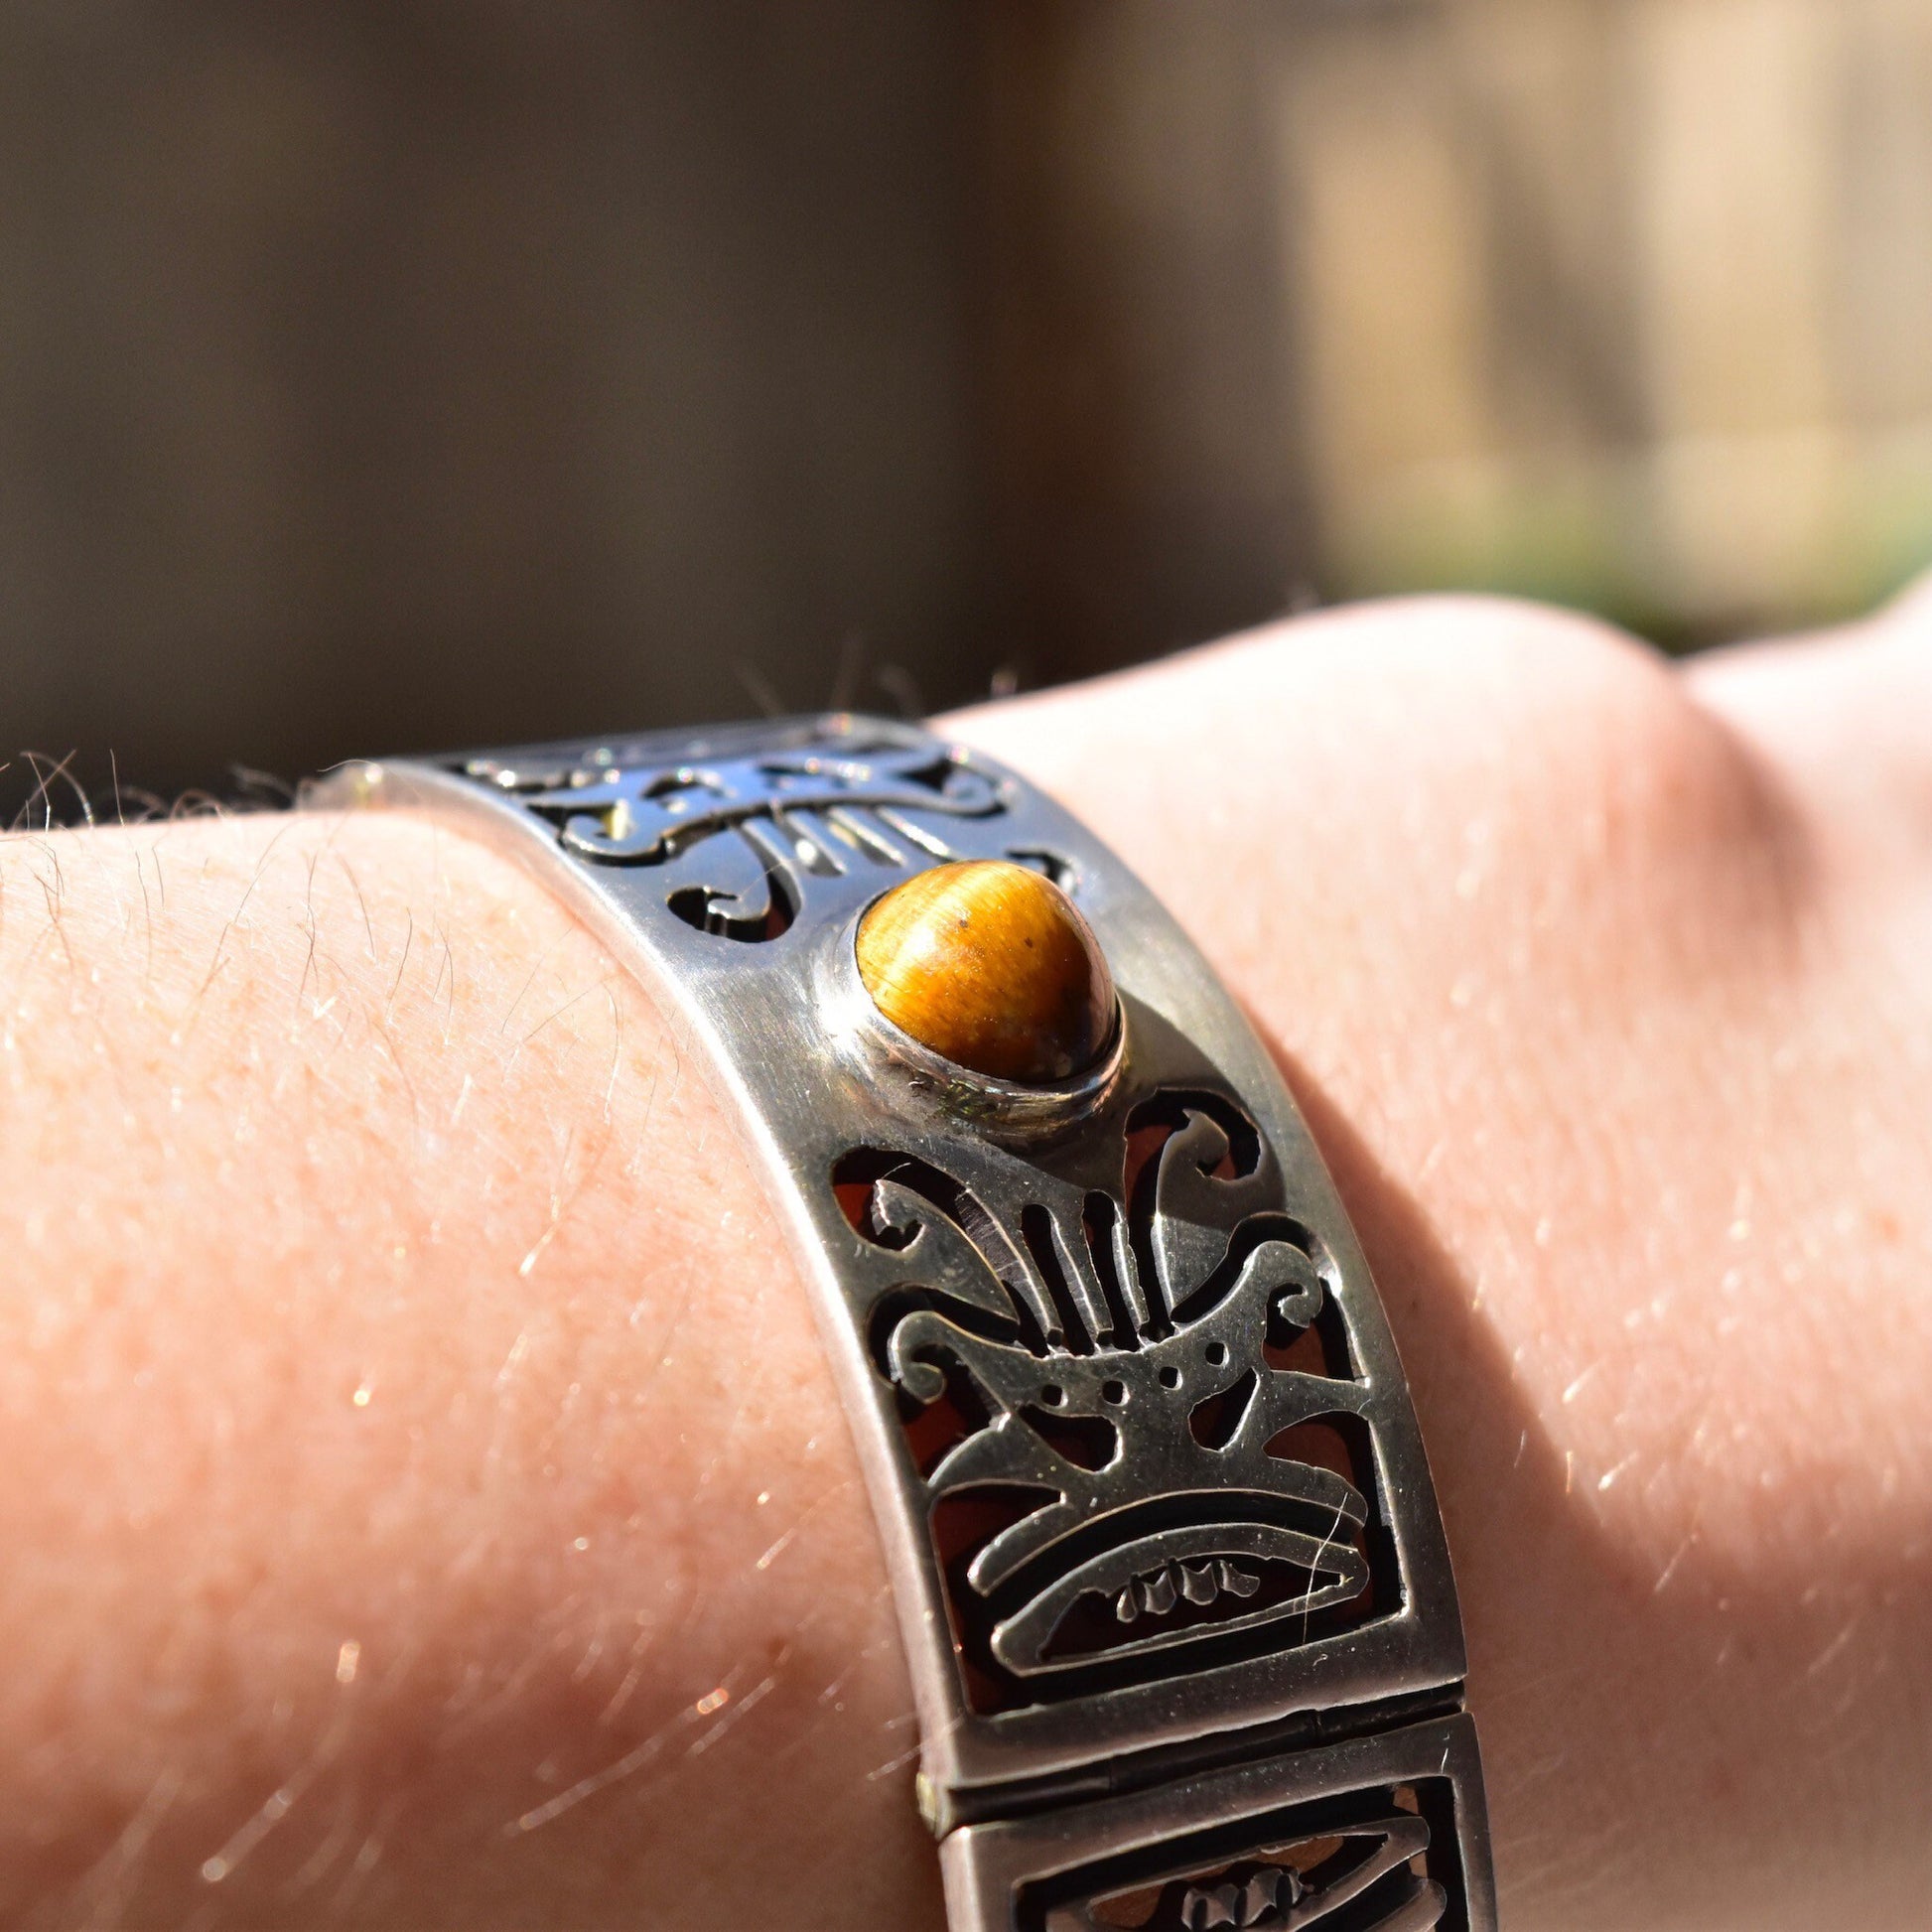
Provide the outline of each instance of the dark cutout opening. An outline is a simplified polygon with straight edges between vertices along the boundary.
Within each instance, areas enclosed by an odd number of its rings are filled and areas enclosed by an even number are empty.
[[[1019,847],[1008,849],[1006,856],[1011,861],[1037,873],[1071,896],[1077,884],[1077,869],[1071,861],[1058,853],[1043,848]]]
[[[1267,1243],[1280,1244],[1302,1256],[1307,1272],[1322,1283],[1324,1304],[1331,1300],[1331,1276],[1318,1259],[1318,1245],[1306,1227],[1283,1213],[1256,1213],[1246,1216],[1232,1232],[1225,1255],[1209,1274],[1173,1309],[1174,1324],[1185,1327],[1207,1314],[1230,1295],[1251,1257]],[[1278,1308],[1270,1311],[1270,1326],[1286,1334],[1290,1326],[1278,1312]]]
[[[1015,1905],[1020,1932],[1059,1932],[1060,1927],[1091,1926],[1105,1932],[1197,1932],[1210,1925],[1273,1932],[1299,1925],[1361,1932],[1397,1924],[1463,1932],[1467,1924],[1453,1784],[1445,1776],[1409,1784],[1365,1787],[1117,1855],[1023,1886]],[[1322,1895],[1365,1874],[1367,1881],[1354,1896],[1323,1910]]]
[[[1257,1370],[1249,1370],[1228,1386],[1213,1393],[1195,1405],[1189,1413],[1188,1426],[1193,1439],[1204,1449],[1218,1450],[1226,1448],[1238,1433],[1259,1388],[1260,1380]]]
[[[1336,1379],[1351,1379],[1356,1373],[1335,1292],[1335,1276],[1311,1235],[1298,1227],[1293,1244],[1311,1256],[1325,1289],[1312,1322],[1298,1326],[1285,1318],[1278,1304],[1270,1309],[1264,1338],[1263,1355],[1271,1368],[1296,1370]]]
[[[921,1476],[929,1476],[950,1450],[988,1425],[992,1418],[988,1403],[969,1373],[956,1363],[942,1358],[934,1363],[945,1375],[945,1387],[940,1396],[920,1409],[901,1403],[901,1418],[909,1450]]]
[[[1333,1377],[1337,1372],[1329,1359],[1329,1353],[1318,1321],[1305,1328],[1285,1331],[1285,1339],[1277,1339],[1277,1324],[1271,1322],[1263,1342],[1263,1359],[1271,1369]]]
[[[681,766],[659,773],[642,788],[639,794],[644,799],[656,799],[682,792],[702,791],[715,796],[722,795],[723,787],[715,774],[693,766]]]
[[[1105,1467],[1119,1454],[1120,1437],[1114,1425],[1103,1417],[1066,1414],[1030,1405],[1019,1412],[1028,1425],[1062,1458],[1085,1470],[1096,1471]]]
[[[1053,1491],[1009,1484],[956,1492],[940,1498],[931,1512],[931,1531],[936,1555],[947,1586],[945,1592],[953,1642],[969,1708],[986,1714],[1011,1709],[1027,1700],[1017,1695],[1009,1677],[984,1650],[977,1631],[962,1620],[960,1606],[977,1600],[965,1574],[974,1556],[1001,1532],[1054,1501]]]
[[[1348,1538],[1368,1566],[1368,1587],[1348,1606],[1352,1620],[1364,1620],[1400,1607],[1401,1594],[1396,1551],[1377,1481],[1371,1434],[1364,1419],[1344,1413],[1305,1421],[1275,1435],[1264,1448],[1271,1456],[1332,1471],[1348,1480],[1369,1504],[1368,1520]]]
[[[1084,1355],[1093,1353],[1097,1344],[1077,1307],[1054,1243],[1052,1217],[1044,1206],[1034,1202],[1023,1208],[1020,1220],[1022,1237],[1049,1297],[1058,1319],[1058,1333],[1072,1353]]]
[[[1119,1208],[1111,1195],[1098,1190],[1087,1193],[1082,1218],[1086,1243],[1111,1318],[1109,1345],[1129,1350],[1138,1346],[1139,1341],[1127,1294],[1121,1280],[1115,1245],[1121,1219]]]
[[[883,1295],[869,1322],[874,1359],[886,1374],[885,1345],[895,1324],[914,1309],[931,1308],[970,1332],[1001,1340],[1015,1340],[1042,1359],[1048,1352],[1048,1344],[1023,1286],[1027,1268],[996,1222],[969,1190],[937,1169],[908,1155],[872,1148],[852,1149],[834,1165],[830,1183],[846,1220],[863,1239],[894,1253],[909,1248],[917,1230],[891,1226],[879,1213],[878,1184],[888,1178],[928,1203],[963,1233],[1007,1292],[1013,1318],[1006,1323],[986,1311],[911,1282]]]
[[[1225,1294],[1238,1274],[1239,1260],[1231,1256],[1173,1309],[1162,1303],[1154,1231],[1160,1174],[1170,1142],[1197,1115],[1217,1127],[1225,1148],[1211,1167],[1202,1170],[1208,1177],[1233,1184],[1257,1173],[1265,1151],[1258,1130],[1244,1112],[1223,1095],[1202,1090],[1169,1088],[1143,1101],[1127,1116],[1123,1186],[1138,1276],[1150,1307],[1146,1331],[1151,1338],[1164,1338],[1207,1311]],[[1229,1231],[1234,1234],[1238,1217],[1231,1199]]]
[[[955,771],[960,768],[959,763],[949,755],[941,755],[928,761],[916,763],[908,762],[900,767],[897,775],[910,782],[918,784],[937,795],[943,795]]]
[[[1079,1657],[1100,1658],[1123,1645],[1148,1636],[1177,1634],[1243,1618],[1300,1597],[1325,1579],[1297,1563],[1244,1556],[1190,1560],[1186,1566],[1198,1587],[1205,1584],[1213,1592],[1203,1601],[1192,1600],[1183,1588],[1178,1565],[1163,1566],[1163,1576],[1151,1582],[1161,1590],[1159,1610],[1150,1608],[1142,1595],[1131,1618],[1122,1617],[1118,1603],[1091,1592],[1076,1602],[1052,1633],[1043,1653],[1052,1662]],[[1139,1590],[1139,1581],[1128,1588]]]
[[[1219,1127],[1229,1146],[1226,1155],[1210,1172],[1213,1177],[1232,1180],[1253,1174],[1260,1165],[1262,1146],[1259,1131],[1243,1110],[1223,1094],[1194,1089],[1164,1089],[1136,1106],[1127,1123],[1129,1154],[1125,1177],[1130,1200],[1147,1159],[1186,1123],[1188,1114],[1203,1114]]]
[[[695,929],[742,942],[764,942],[779,937],[792,926],[802,905],[800,889],[768,829],[755,819],[747,819],[723,834],[694,833],[695,843],[704,844],[709,837],[739,839],[762,869],[765,892],[765,904],[749,903],[736,893],[711,884],[695,883],[677,888],[666,897],[668,910]]]

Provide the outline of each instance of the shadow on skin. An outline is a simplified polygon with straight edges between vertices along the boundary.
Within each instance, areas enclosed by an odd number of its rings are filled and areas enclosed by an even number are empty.
[[[1875,1673],[1895,1676],[1898,1695],[1921,1700],[1932,1643],[1932,1562],[1924,1549],[1878,1541],[1843,1549],[1812,1572],[1739,1569],[1713,1559],[1694,1536],[1661,1575],[1599,1527],[1564,1452],[1522,1388],[1507,1352],[1412,1196],[1384,1171],[1320,1087],[1259,1027],[1303,1110],[1362,1241],[1408,1371],[1455,1562],[1469,1650],[1469,1701],[1481,1726],[1503,1921],[1513,1932],[1677,1931],[1797,1924],[1779,1874],[1799,1864],[1846,1873],[1848,1927],[1920,1924],[1911,1849],[1924,1831],[1925,1767],[1863,1765],[1839,1721]],[[1849,1610],[1836,1581],[1851,1580],[1866,1611]]]

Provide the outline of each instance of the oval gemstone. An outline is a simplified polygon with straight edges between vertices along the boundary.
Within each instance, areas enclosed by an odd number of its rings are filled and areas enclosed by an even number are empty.
[[[1039,874],[1008,861],[972,861],[944,865],[919,874],[881,897],[864,915],[857,932],[857,959],[863,982],[882,1013],[907,1035],[940,1055],[985,1076],[1022,1084],[1061,1084],[1093,1063],[1110,1037],[1117,1004],[1110,972],[1094,933],[1063,891]]]

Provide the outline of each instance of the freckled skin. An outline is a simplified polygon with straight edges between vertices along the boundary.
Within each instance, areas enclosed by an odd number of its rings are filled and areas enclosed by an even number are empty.
[[[932,868],[883,896],[863,916],[855,939],[861,978],[886,1017],[918,1041],[952,1061],[1001,1080],[1035,1085],[1068,1080],[1096,1060],[1114,1026],[1116,994],[1096,937],[1063,891],[1039,875],[1010,862],[980,861]]]
[[[805,1298],[719,1104],[622,969],[520,871],[425,820],[258,817],[0,843],[0,1924],[301,1927],[939,1928],[935,1865],[911,1807],[909,1698],[876,1542]],[[1363,1234],[1414,1385],[1461,1585],[1510,1932],[1918,1927],[1932,1874],[1932,610],[1908,605],[1851,635],[1671,669],[1608,631],[1520,606],[1431,602],[1327,615],[1094,685],[952,721],[1077,809],[1172,905],[1276,1047]]]

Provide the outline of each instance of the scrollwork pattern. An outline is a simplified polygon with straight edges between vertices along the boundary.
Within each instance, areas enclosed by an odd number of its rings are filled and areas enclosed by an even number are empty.
[[[593,865],[665,868],[668,909],[697,930],[754,943],[780,936],[798,916],[811,880],[841,877],[856,868],[913,868],[956,856],[948,826],[955,821],[996,818],[1007,809],[1001,784],[957,753],[928,744],[911,749],[859,742],[672,763],[613,759],[518,767],[487,759],[472,761],[467,774],[515,793],[524,807],[555,827],[564,850]]]

